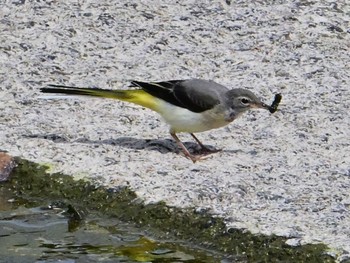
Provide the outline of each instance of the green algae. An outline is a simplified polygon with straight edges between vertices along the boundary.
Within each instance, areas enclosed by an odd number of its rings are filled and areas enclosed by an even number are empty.
[[[48,168],[22,159],[15,159],[18,165],[11,176],[11,180],[4,185],[12,190],[18,198],[16,200],[28,199],[31,204],[46,202],[63,202],[75,207],[83,207],[90,211],[94,211],[117,219],[126,222],[130,222],[150,232],[152,236],[158,239],[182,240],[189,244],[204,247],[230,256],[238,262],[335,262],[335,259],[325,252],[329,249],[323,244],[313,244],[294,247],[285,244],[286,238],[276,236],[256,235],[246,231],[235,229],[227,229],[222,218],[216,218],[204,212],[198,212],[194,209],[181,209],[167,206],[164,202],[153,204],[145,204],[137,200],[136,194],[128,188],[124,187],[113,189],[107,189],[92,182],[84,180],[75,180],[70,176],[59,174],[50,174],[46,172]],[[72,215],[77,216],[73,210]]]

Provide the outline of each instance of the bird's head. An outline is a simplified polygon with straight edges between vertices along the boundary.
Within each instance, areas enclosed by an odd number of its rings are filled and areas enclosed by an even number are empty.
[[[226,95],[226,118],[225,116],[226,121],[232,121],[241,115],[241,114],[250,109],[258,108],[265,109],[271,111],[269,106],[261,101],[255,94],[248,90],[244,89],[233,89],[229,91],[228,91]]]
[[[268,110],[270,109],[270,106],[262,102],[255,94],[248,90],[244,89],[233,89],[229,91],[228,90],[227,99],[228,106],[232,109],[238,112],[243,112],[250,109],[255,108],[260,108]]]

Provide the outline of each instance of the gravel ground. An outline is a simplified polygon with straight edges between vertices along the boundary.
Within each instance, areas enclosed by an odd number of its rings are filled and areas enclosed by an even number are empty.
[[[323,242],[329,245],[341,259],[349,256],[350,246],[350,154],[349,106],[350,102],[350,4],[345,1],[197,1],[187,0],[168,5],[163,1],[72,1],[40,1],[2,0],[0,15],[0,148],[14,155],[38,162],[53,164],[52,170],[99,179],[108,186],[129,185],[146,202],[164,201],[171,205],[182,207],[197,207],[226,218],[228,227],[244,228],[253,232],[272,233],[289,237],[288,244],[298,244]],[[49,100],[40,98],[39,89],[49,83],[106,88],[126,88],[131,80],[159,81],[194,77],[213,80],[229,87],[247,87],[270,104],[275,93],[282,93],[283,99],[280,111],[272,115],[265,111],[253,111],[226,127],[197,135],[204,143],[225,150],[195,164],[184,158],[168,134],[168,129],[156,113],[138,106],[105,99],[78,98]],[[189,148],[195,147],[189,135],[179,134]]]

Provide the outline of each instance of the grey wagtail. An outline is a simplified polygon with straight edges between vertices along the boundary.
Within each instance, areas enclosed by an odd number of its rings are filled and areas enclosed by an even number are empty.
[[[281,99],[281,95],[277,94],[273,103],[269,106],[256,97],[251,91],[239,88],[230,90],[224,86],[212,81],[197,79],[190,79],[188,80],[174,80],[158,82],[148,82],[132,81],[130,87],[137,87],[137,89],[117,90],[90,88],[82,88],[59,85],[51,85],[47,88],[41,88],[41,92],[46,93],[57,93],[71,95],[82,95],[115,99],[134,103],[150,109],[160,114],[170,127],[170,133],[182,150],[185,156],[195,162],[201,159],[208,154],[220,151],[221,150],[211,150],[204,146],[193,133],[206,131],[224,126],[236,119],[249,109],[258,108],[266,109],[273,113],[277,110],[278,105]],[[201,147],[201,154],[191,154],[177,136],[176,133],[188,132]]]

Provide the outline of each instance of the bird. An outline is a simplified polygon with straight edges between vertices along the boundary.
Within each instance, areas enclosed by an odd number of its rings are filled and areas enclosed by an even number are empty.
[[[272,113],[276,111],[281,98],[280,94],[276,94],[274,103],[270,106],[262,102],[254,93],[247,89],[237,88],[230,89],[211,80],[197,79],[186,79],[184,80],[172,80],[156,82],[131,81],[130,89],[119,89],[119,90],[95,88],[88,88],[51,84],[46,87],[39,90],[44,93],[52,93],[70,95],[88,96],[115,99],[136,104],[150,109],[158,113],[165,121],[169,126],[169,130],[170,134],[182,151],[184,155],[194,163],[204,158],[208,155],[222,150],[208,148],[193,134],[226,126],[239,117],[245,112],[251,109],[264,109],[268,110]],[[190,152],[177,136],[178,133],[189,133],[202,149],[198,155]]]

